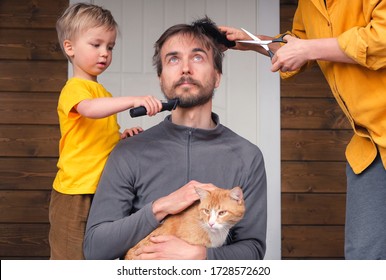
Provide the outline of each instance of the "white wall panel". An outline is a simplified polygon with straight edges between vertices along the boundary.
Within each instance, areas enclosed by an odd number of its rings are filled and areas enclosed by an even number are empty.
[[[173,25],[182,23],[186,22],[186,1],[176,0],[165,0],[164,11],[164,15],[165,19],[164,24],[164,29],[165,29]]]
[[[123,1],[122,14],[122,22],[119,26],[121,31],[122,43],[122,57],[116,56],[114,50],[114,60],[120,60],[122,64],[122,72],[127,73],[142,73],[144,68],[144,43],[143,36],[144,32],[143,19],[143,11],[144,9],[142,0],[132,0],[128,1]]]

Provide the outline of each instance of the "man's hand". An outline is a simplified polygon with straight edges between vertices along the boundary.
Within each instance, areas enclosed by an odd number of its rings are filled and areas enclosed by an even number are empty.
[[[245,40],[252,40],[252,38],[242,30],[241,29],[225,26],[220,26],[218,27],[220,31],[225,33],[228,40],[234,41]],[[236,42],[236,46],[231,49],[245,51],[250,50],[255,51],[267,56],[267,52],[264,48],[257,44],[253,44]],[[264,40],[272,40],[274,37],[263,35],[256,35],[259,39]]]
[[[194,188],[197,187],[208,190],[212,190],[216,188],[213,184],[206,184],[200,183],[196,181],[191,181],[179,189],[172,193],[167,196],[160,198],[153,203],[153,212],[155,216],[158,221],[162,221],[167,215],[177,214],[184,210],[200,198],[199,197]]]
[[[180,260],[192,260],[194,259],[199,260],[206,259],[206,249],[204,246],[192,245],[189,244],[183,240],[171,235],[160,235],[162,236],[151,237],[150,241],[154,243],[153,244],[139,248],[135,253],[134,259],[141,260],[173,260],[171,259]]]

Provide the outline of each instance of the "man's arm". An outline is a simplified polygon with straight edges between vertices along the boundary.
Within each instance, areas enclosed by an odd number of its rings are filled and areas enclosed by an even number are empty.
[[[140,248],[135,252],[137,256],[135,259],[140,260],[202,260],[206,259],[206,246],[193,245],[189,244],[183,240],[171,235],[161,235],[159,236],[151,237],[152,244],[148,246],[144,246]]]
[[[84,252],[86,259],[115,259],[124,255],[128,249],[135,245],[138,241],[148,234],[159,225],[152,212],[152,203],[147,204],[135,213],[132,213],[136,193],[133,187],[130,183],[135,172],[126,158],[131,158],[132,162],[136,162],[135,156],[120,142],[112,152],[106,164],[97,189],[90,211],[86,228],[84,244]]]
[[[245,205],[246,211],[243,219],[231,229],[230,235],[228,239],[228,244],[218,248],[211,248],[207,249],[207,259],[222,259],[226,260],[237,259],[263,259],[265,254],[266,246],[267,214],[267,183],[263,155],[259,149],[251,162],[247,163],[250,168],[246,170],[248,177],[245,183],[242,187],[244,194]]]
[[[191,181],[176,191],[167,196],[157,199],[153,204],[152,209],[156,219],[160,222],[168,215],[178,214],[199,199],[199,197],[195,189],[197,187],[208,190],[212,190],[217,187],[211,184],[206,184],[200,183],[196,181]]]

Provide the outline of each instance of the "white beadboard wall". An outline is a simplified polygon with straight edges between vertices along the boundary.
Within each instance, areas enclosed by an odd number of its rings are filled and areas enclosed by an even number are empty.
[[[243,27],[255,34],[276,35],[279,31],[279,0],[92,0],[82,1],[70,0],[71,3],[78,2],[90,2],[105,7],[112,12],[119,26],[120,31],[113,54],[113,62],[107,71],[100,76],[98,80],[115,96],[136,95],[154,95],[163,100],[156,73],[152,65],[153,44],[166,29],[172,25],[179,23],[188,23],[207,15],[219,25],[225,25],[237,27]],[[270,62],[268,57],[261,56],[253,52],[241,52],[230,50],[225,55],[221,85],[216,91],[214,101],[214,110],[220,117],[222,123],[261,148],[265,157],[268,181],[268,214],[267,251],[265,259],[281,259],[280,188],[280,88],[278,74],[270,72]],[[154,117],[143,117],[132,119],[127,111],[118,114],[119,123],[122,129],[134,126],[140,126],[146,129],[161,121],[169,113],[163,112]]]

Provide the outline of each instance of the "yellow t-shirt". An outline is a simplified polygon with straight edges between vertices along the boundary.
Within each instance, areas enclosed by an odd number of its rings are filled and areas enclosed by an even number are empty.
[[[113,97],[101,84],[92,81],[75,78],[71,78],[67,82],[60,94],[57,110],[60,124],[61,138],[59,144],[59,160],[57,164],[58,171],[52,187],[57,191],[66,194],[91,194],[95,193],[100,177],[109,154],[120,138],[116,115],[100,119],[91,119],[82,116],[78,113],[70,110],[82,100],[88,99],[106,97]]]

